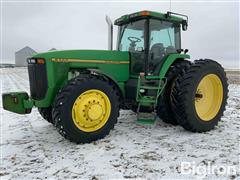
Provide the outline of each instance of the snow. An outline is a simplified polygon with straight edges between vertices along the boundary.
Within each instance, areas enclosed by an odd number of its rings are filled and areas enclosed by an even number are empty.
[[[133,178],[162,179],[188,179],[204,177],[210,179],[240,178],[239,169],[239,139],[240,117],[240,85],[230,83],[228,103],[224,116],[217,127],[213,130],[205,133],[193,133],[185,131],[182,127],[169,125],[159,120],[155,126],[146,127],[136,124],[136,115],[131,111],[121,111],[119,119],[115,127],[107,137],[98,141],[88,144],[81,144],[77,145],[66,140],[60,135],[53,126],[41,118],[36,109],[33,109],[32,113],[28,115],[19,115],[3,110],[1,101],[1,158],[0,175],[2,179],[69,179],[81,178],[94,179]],[[25,91],[29,92],[29,86],[27,72],[25,68],[1,69],[1,78],[2,92],[17,91]],[[200,176],[200,174],[183,174],[181,171],[181,162],[190,162],[200,166],[209,163],[218,167],[222,166],[226,167],[233,166],[237,168],[238,172],[234,174],[221,174],[217,172]]]

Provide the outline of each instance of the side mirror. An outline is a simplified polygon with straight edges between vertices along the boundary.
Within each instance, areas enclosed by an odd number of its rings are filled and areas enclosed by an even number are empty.
[[[184,50],[184,54],[185,54],[190,50],[186,49]]]
[[[187,21],[184,20],[182,23],[182,30],[185,31],[187,30],[188,25]]]
[[[185,50],[182,49],[178,49],[176,50],[178,54],[179,52],[179,54],[183,51]]]

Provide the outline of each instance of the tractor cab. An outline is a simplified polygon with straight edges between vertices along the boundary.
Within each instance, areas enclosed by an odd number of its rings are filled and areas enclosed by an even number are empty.
[[[187,27],[187,20],[176,16],[172,16],[172,14],[183,16],[188,18],[184,15],[168,12],[167,14],[163,14],[149,11],[142,11],[132,14],[123,16],[115,21],[115,25],[119,26],[117,49],[119,51],[128,51],[131,56],[130,75],[139,75],[140,72],[145,72],[145,74],[149,74],[158,75],[163,61],[166,56],[172,53],[176,53],[181,52],[181,42],[180,31],[181,25],[185,31]]]
[[[141,108],[145,111],[147,109],[140,106],[147,107],[150,111],[154,111],[158,101],[158,98],[167,81],[164,77],[160,77],[160,71],[164,62],[170,54],[177,54],[181,53],[181,35],[180,37],[181,25],[183,30],[187,30],[187,16],[170,12],[165,14],[149,11],[142,11],[132,14],[123,16],[115,21],[115,25],[119,26],[117,46],[117,51],[128,51],[130,55],[130,78],[126,83],[125,87],[127,100],[133,100],[137,103],[136,107],[138,115]],[[150,118],[137,118],[148,122],[152,122],[148,119],[156,119],[152,117]]]

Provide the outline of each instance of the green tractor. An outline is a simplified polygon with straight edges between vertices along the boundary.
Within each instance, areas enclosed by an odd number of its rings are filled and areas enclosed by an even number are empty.
[[[74,50],[54,51],[37,54],[27,59],[30,85],[30,98],[26,92],[3,93],[2,97],[4,109],[15,113],[24,114],[30,113],[33,107],[37,107],[42,117],[54,125],[61,135],[73,142],[80,143],[88,143],[106,136],[117,122],[120,109],[131,109],[137,113],[137,122],[143,124],[153,124],[158,116],[165,122],[181,126],[187,130],[194,132],[204,132],[213,129],[220,119],[224,112],[227,98],[228,88],[226,75],[221,65],[210,59],[203,59],[192,62],[188,61],[189,57],[187,49],[183,50],[181,46],[181,30],[186,31],[188,26],[188,16],[170,12],[165,14],[151,11],[141,11],[120,17],[114,23],[118,28],[117,50],[112,50],[112,35],[113,26],[110,19],[106,18],[109,31],[109,50]]]

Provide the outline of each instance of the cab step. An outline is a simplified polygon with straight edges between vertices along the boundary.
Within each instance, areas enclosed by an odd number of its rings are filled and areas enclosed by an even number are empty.
[[[150,113],[140,112],[137,114],[137,124],[144,125],[151,125],[155,124],[156,120],[156,113],[154,112]]]
[[[156,113],[156,109],[158,98],[166,84],[166,79],[162,78],[158,76],[145,76],[145,74],[141,72],[138,78],[138,82],[136,96],[136,101],[138,102],[137,117],[137,123],[143,125],[151,125],[155,124],[157,116]],[[142,108],[140,107],[150,107],[152,110],[152,112],[145,112],[141,110]],[[148,94],[149,91],[152,91],[152,95]]]

